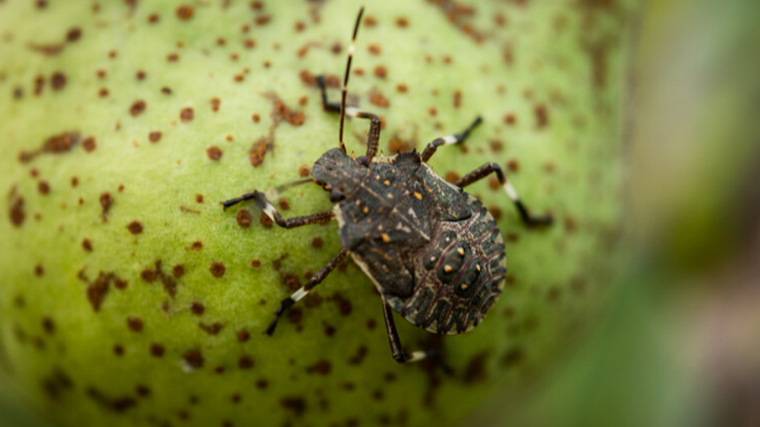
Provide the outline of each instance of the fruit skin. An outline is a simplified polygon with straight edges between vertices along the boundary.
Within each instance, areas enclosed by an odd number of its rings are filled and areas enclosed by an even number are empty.
[[[440,150],[430,165],[442,175],[463,174],[488,161],[499,161],[532,208],[552,211],[559,224],[543,233],[524,229],[504,193],[482,182],[471,189],[499,216],[510,262],[507,288],[487,320],[472,333],[439,341],[456,375],[448,378],[429,365],[399,366],[390,357],[378,299],[369,280],[352,264],[330,276],[270,338],[261,334],[289,284],[322,267],[340,248],[334,224],[290,230],[263,227],[251,205],[252,224],[245,228],[245,214],[222,211],[217,202],[255,188],[262,190],[299,178],[299,171],[337,144],[337,117],[323,113],[309,75],[340,76],[357,3],[336,1],[309,7],[294,3],[38,2],[0,1],[0,137],[0,179],[6,215],[0,226],[0,366],[4,383],[58,425],[132,425],[136,422],[199,425],[302,425],[359,424],[456,425],[498,389],[523,387],[568,353],[602,308],[614,268],[621,211],[620,111],[622,107],[631,3],[586,2],[548,5],[497,2],[444,10],[446,4],[387,2],[371,5],[360,33],[349,97],[386,120],[380,146],[386,150],[425,145],[431,139],[457,131],[480,113],[486,121],[463,149]],[[314,186],[284,192],[293,216],[331,208],[327,196]],[[413,350],[436,337],[398,321],[401,338]],[[360,153],[367,123],[353,119],[345,130],[348,147]]]

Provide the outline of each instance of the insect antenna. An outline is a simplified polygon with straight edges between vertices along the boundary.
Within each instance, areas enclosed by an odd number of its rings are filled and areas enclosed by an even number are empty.
[[[359,11],[353,32],[351,43],[348,50],[348,59],[342,88],[340,116],[339,141],[339,146],[342,151],[346,153],[345,145],[343,139],[343,135],[345,116],[346,108],[347,88],[350,72],[353,54],[355,50],[355,43],[362,16],[364,12],[364,6]]]

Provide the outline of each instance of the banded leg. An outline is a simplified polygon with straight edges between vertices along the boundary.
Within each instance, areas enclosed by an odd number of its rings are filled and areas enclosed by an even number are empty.
[[[362,111],[354,107],[347,107],[345,109],[345,115],[352,117],[356,117],[370,120],[370,128],[368,132],[368,137],[366,157],[370,160],[376,155],[379,143],[381,124],[380,119],[375,114]],[[330,112],[341,113],[341,107],[342,103],[328,102],[326,92],[326,87],[323,76],[317,76],[317,82],[321,92],[322,105],[324,110]],[[342,148],[344,152],[346,151],[344,145]],[[341,122],[341,132],[343,127]]]
[[[492,173],[496,173],[498,179],[508,196],[516,206],[524,223],[529,227],[542,226],[550,225],[553,221],[552,215],[531,215],[519,197],[516,191],[509,181],[505,177],[499,165],[492,163],[487,163],[454,182],[454,185],[463,188],[487,176]]]
[[[452,373],[451,368],[446,365],[441,358],[439,351],[433,350],[415,351],[411,353],[406,352],[403,348],[396,328],[391,307],[385,298],[382,298],[383,306],[383,312],[392,355],[393,358],[399,363],[417,362],[429,358],[436,358],[443,369],[448,374]]]
[[[306,225],[326,222],[334,218],[334,213],[330,211],[319,212],[314,214],[286,219],[282,218],[277,210],[267,199],[264,193],[254,190],[254,192],[244,194],[239,197],[222,202],[221,203],[225,209],[243,201],[253,199],[256,206],[260,209],[279,226],[288,229]]]
[[[348,253],[345,249],[342,249],[330,262],[321,269],[310,279],[308,283],[303,286],[295,292],[289,297],[281,301],[280,305],[275,312],[273,321],[269,325],[266,330],[266,334],[271,336],[273,333],[279,319],[284,312],[305,296],[315,287],[325,279],[340,263],[344,259]]]
[[[423,152],[421,156],[423,162],[427,162],[441,145],[456,144],[464,142],[475,127],[482,123],[482,119],[479,115],[471,125],[461,133],[438,138],[429,143]]]

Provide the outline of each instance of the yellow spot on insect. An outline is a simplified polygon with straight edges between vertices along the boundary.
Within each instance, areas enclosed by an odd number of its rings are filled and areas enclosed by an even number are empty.
[[[386,180],[383,181],[383,184],[386,186],[390,186],[390,181],[386,179]]]
[[[358,207],[361,203],[361,202],[358,198],[355,202],[355,203]]]
[[[453,268],[449,265],[444,265],[444,272],[449,273],[451,273],[453,270]]]
[[[446,237],[445,240],[446,243],[448,243],[452,240],[451,239],[450,237]]]
[[[465,290],[468,289],[468,285],[466,284],[461,284],[460,288],[461,290]]]
[[[479,272],[481,271],[481,267],[480,264],[476,264],[476,268],[478,271]]]
[[[380,175],[375,175],[375,177],[373,177],[377,180],[380,180],[381,176],[380,178]]]
[[[429,260],[430,260],[431,263],[436,261],[438,259],[434,256],[431,256]]]
[[[464,256],[465,254],[465,250],[463,248],[459,247],[458,249],[457,247],[457,252],[460,256]]]
[[[393,199],[393,195],[392,193],[388,193],[386,197],[389,199]]]
[[[422,194],[418,192],[415,191],[414,193],[414,197],[419,200],[422,200]]]
[[[369,212],[369,208],[366,206],[365,206],[362,211],[363,211],[364,214],[367,214]]]
[[[384,233],[381,234],[381,238],[385,243],[389,243],[391,240],[388,234]]]

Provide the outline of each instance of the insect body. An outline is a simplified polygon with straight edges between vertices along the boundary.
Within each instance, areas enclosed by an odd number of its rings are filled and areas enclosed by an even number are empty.
[[[494,172],[528,226],[550,225],[550,216],[531,216],[497,164],[489,162],[451,184],[440,177],[426,163],[441,145],[462,143],[482,120],[478,117],[464,132],[432,140],[422,153],[413,152],[387,157],[376,156],[380,133],[380,121],[377,116],[345,105],[347,86],[355,40],[362,14],[361,10],[355,26],[343,84],[341,103],[328,103],[324,80],[320,77],[316,80],[321,90],[323,108],[327,111],[340,113],[339,147],[327,151],[314,164],[312,178],[292,183],[280,188],[312,182],[330,192],[330,200],[336,204],[332,210],[284,220],[262,192],[255,191],[221,203],[225,208],[250,199],[279,226],[290,228],[337,219],[343,249],[303,287],[282,301],[266,332],[271,335],[280,316],[321,282],[348,254],[373,282],[382,298],[384,315],[393,357],[400,363],[419,360],[432,354],[428,351],[406,352],[402,347],[394,323],[392,311],[397,311],[408,321],[431,332],[441,334],[459,334],[470,330],[478,325],[500,294],[506,272],[506,259],[502,237],[493,217],[477,199],[463,191],[464,187]],[[345,115],[371,120],[366,155],[356,158],[347,155],[342,136]]]

